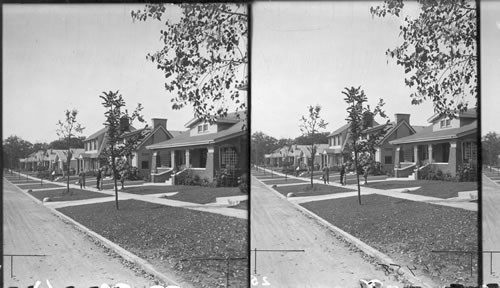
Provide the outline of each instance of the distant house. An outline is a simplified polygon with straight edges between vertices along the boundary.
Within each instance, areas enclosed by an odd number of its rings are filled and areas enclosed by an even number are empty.
[[[61,174],[65,175],[67,172],[67,163],[68,151],[66,150],[52,149],[54,150],[49,150],[49,154],[51,159],[53,159],[51,170],[54,170],[57,174]],[[70,173],[74,173],[76,174],[80,172],[83,168],[80,160],[80,156],[85,150],[81,148],[74,149],[70,149],[70,157],[71,155],[70,164]]]
[[[412,175],[416,168],[423,169],[426,167],[432,166],[440,170],[444,173],[448,173],[452,176],[456,176],[459,166],[465,164],[469,164],[477,166],[477,113],[476,109],[471,109],[466,112],[459,114],[458,118],[452,119],[436,115],[428,119],[431,124],[415,134],[405,137],[390,141],[390,144],[394,145],[396,150],[395,157],[395,166],[394,170],[397,177],[406,177]]]
[[[218,119],[213,124],[194,118],[185,124],[186,130],[173,138],[162,142],[146,146],[152,153],[151,161],[152,165],[151,180],[154,182],[165,182],[170,180],[172,176],[178,177],[187,170],[191,171],[201,179],[205,179],[209,182],[213,181],[217,171],[224,169],[229,171],[235,175],[242,173],[242,170],[246,169],[248,153],[248,138],[246,126],[243,113],[229,113],[227,117]]]
[[[152,127],[137,129],[130,125],[129,125],[128,121],[122,121],[122,126],[120,129],[124,132],[121,136],[124,142],[138,134],[142,134],[142,139],[138,144],[129,161],[131,166],[137,168],[140,176],[148,177],[151,170],[151,153],[145,146],[164,141],[172,138],[179,133],[175,131],[168,131],[166,127],[167,123],[167,119],[159,118],[152,118]],[[85,171],[92,171],[101,168],[101,158],[104,150],[107,144],[107,127],[103,128],[87,137],[84,141],[84,152],[79,155],[80,167]]]

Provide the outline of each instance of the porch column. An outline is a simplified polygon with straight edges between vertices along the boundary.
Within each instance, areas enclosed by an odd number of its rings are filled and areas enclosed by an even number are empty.
[[[214,164],[215,166],[214,159],[214,147],[208,147],[207,149],[207,153],[206,166],[205,168],[206,174],[210,182],[212,182],[212,180],[215,176],[215,169]]]
[[[176,154],[175,150],[173,150],[170,152],[171,162],[171,168],[175,168],[176,167],[175,156],[175,152]]]
[[[151,173],[155,172],[156,174],[157,170],[157,157],[158,151],[156,151],[152,153],[151,166]]]
[[[394,175],[397,179],[398,175],[398,170],[400,162],[400,152],[401,146],[397,145],[399,146],[396,146],[394,158]]]
[[[432,148],[433,150],[432,145],[433,144],[429,144],[428,147],[428,157],[429,163],[433,163],[432,154]]]
[[[418,161],[419,160],[418,157],[418,145],[414,145],[413,149],[414,151],[414,161],[417,165],[419,164]]]
[[[191,167],[190,158],[190,151],[191,150],[187,149],[185,151],[185,156],[186,168],[190,168]]]
[[[455,141],[451,142],[450,141],[450,146],[449,155],[448,164],[450,171],[450,173],[452,177],[456,176],[457,168],[457,142]]]

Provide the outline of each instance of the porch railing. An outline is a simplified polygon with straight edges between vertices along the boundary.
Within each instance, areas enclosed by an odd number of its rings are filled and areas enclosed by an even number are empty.
[[[400,168],[396,167],[394,168],[395,176],[395,177],[400,178],[407,177],[411,175],[415,172],[416,165],[415,163],[409,164],[408,162],[407,166],[405,162],[405,166]],[[401,163],[402,165],[404,164],[402,163]]]
[[[151,171],[151,181],[154,183],[158,183],[167,181],[171,178],[173,171],[173,169],[171,168],[160,168],[156,170],[156,172]]]

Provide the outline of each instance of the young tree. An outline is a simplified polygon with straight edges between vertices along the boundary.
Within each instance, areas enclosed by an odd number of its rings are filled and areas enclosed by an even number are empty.
[[[176,5],[181,11],[180,20],[175,22],[170,19],[165,21],[165,30],[160,31],[161,36],[164,46],[158,51],[152,54],[148,54],[146,58],[156,64],[158,69],[164,73],[166,80],[165,87],[167,91],[176,93],[176,97],[172,97],[173,109],[180,109],[189,104],[193,106],[196,117],[212,122],[218,117],[225,117],[228,112],[228,104],[225,100],[230,98],[232,104],[237,106],[236,111],[246,109],[246,100],[242,98],[239,91],[247,87],[248,41],[248,4],[240,3],[233,4],[221,3],[197,4],[189,3]],[[145,21],[148,17],[160,21],[167,8],[167,4],[146,4],[145,9],[131,12],[133,20]],[[173,11],[177,9],[173,6],[168,6]]]
[[[123,133],[128,131],[129,127],[136,118],[141,124],[145,122],[140,112],[143,108],[141,104],[139,104],[130,116],[128,112],[125,108],[126,103],[119,91],[110,91],[99,96],[103,100],[102,104],[106,110],[105,114],[106,120],[104,124],[107,128],[106,136],[106,146],[103,152],[103,157],[111,168],[112,174],[114,180],[115,196],[115,201],[116,209],[119,211],[117,179],[122,171],[120,171],[117,161],[124,158],[128,159],[139,143],[144,135],[139,133],[131,137],[124,138]],[[129,167],[124,165],[123,165],[119,167]]]
[[[313,140],[317,139],[315,137],[316,134],[320,133],[320,129],[325,129],[328,123],[323,120],[320,116],[321,106],[319,105],[314,106],[310,105],[308,108],[308,115],[304,116],[300,119],[301,123],[300,125],[300,129],[304,137],[311,139],[311,142],[309,143],[309,147],[311,154],[311,187],[313,187],[313,177],[314,159],[316,154],[317,148],[317,143]]]
[[[410,87],[415,87],[416,91],[411,94],[412,104],[419,104],[428,99],[433,100],[434,110],[442,115],[454,117],[459,113],[467,110],[469,103],[466,97],[475,98],[474,107],[477,107],[478,84],[477,75],[477,15],[476,1],[460,0],[439,0],[435,1],[417,0],[420,10],[417,18],[413,19],[409,16],[405,16],[404,22],[400,27],[400,35],[403,39],[403,43],[394,49],[388,49],[385,54],[397,60],[397,64],[404,67],[406,76],[405,84]],[[404,0],[385,0],[382,6],[371,7],[370,11],[373,16],[384,17],[388,14],[401,17],[404,12]]]
[[[67,148],[67,157],[66,161],[67,165],[67,193],[71,192],[69,191],[70,166],[70,162],[72,157],[71,148],[71,144],[70,139],[77,134],[81,134],[85,128],[80,125],[77,121],[78,110],[74,109],[72,110],[65,110],[65,117],[64,121],[59,120],[57,124],[58,128],[56,130],[57,135],[61,138],[66,139],[67,143],[66,150]]]
[[[368,169],[373,160],[372,156],[375,152],[375,147],[382,136],[385,135],[386,129],[381,129],[376,132],[367,134],[365,129],[369,127],[375,116],[380,116],[383,118],[387,118],[387,117],[381,107],[385,104],[381,98],[372,112],[369,105],[364,105],[368,100],[363,90],[359,86],[358,88],[350,87],[341,92],[345,95],[344,99],[348,105],[347,110],[348,115],[346,119],[349,124],[350,145],[348,149],[351,153],[353,159],[357,177],[358,195],[358,199],[360,206],[362,203],[361,198],[359,178],[360,168]]]

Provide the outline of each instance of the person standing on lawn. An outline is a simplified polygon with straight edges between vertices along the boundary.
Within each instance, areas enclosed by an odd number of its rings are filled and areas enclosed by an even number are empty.
[[[329,184],[329,167],[327,166],[325,167],[326,171],[326,183]]]
[[[345,178],[344,180],[345,176],[345,166],[346,165],[342,164],[340,170],[340,183],[343,185],[347,184],[346,183]]]
[[[82,189],[83,185],[83,175],[82,177],[83,171],[80,171],[79,175],[78,176],[78,182],[80,186],[80,189]]]
[[[97,188],[99,191],[100,189],[101,191],[100,186],[102,175],[102,170],[99,168],[97,172],[96,180],[97,182]]]

